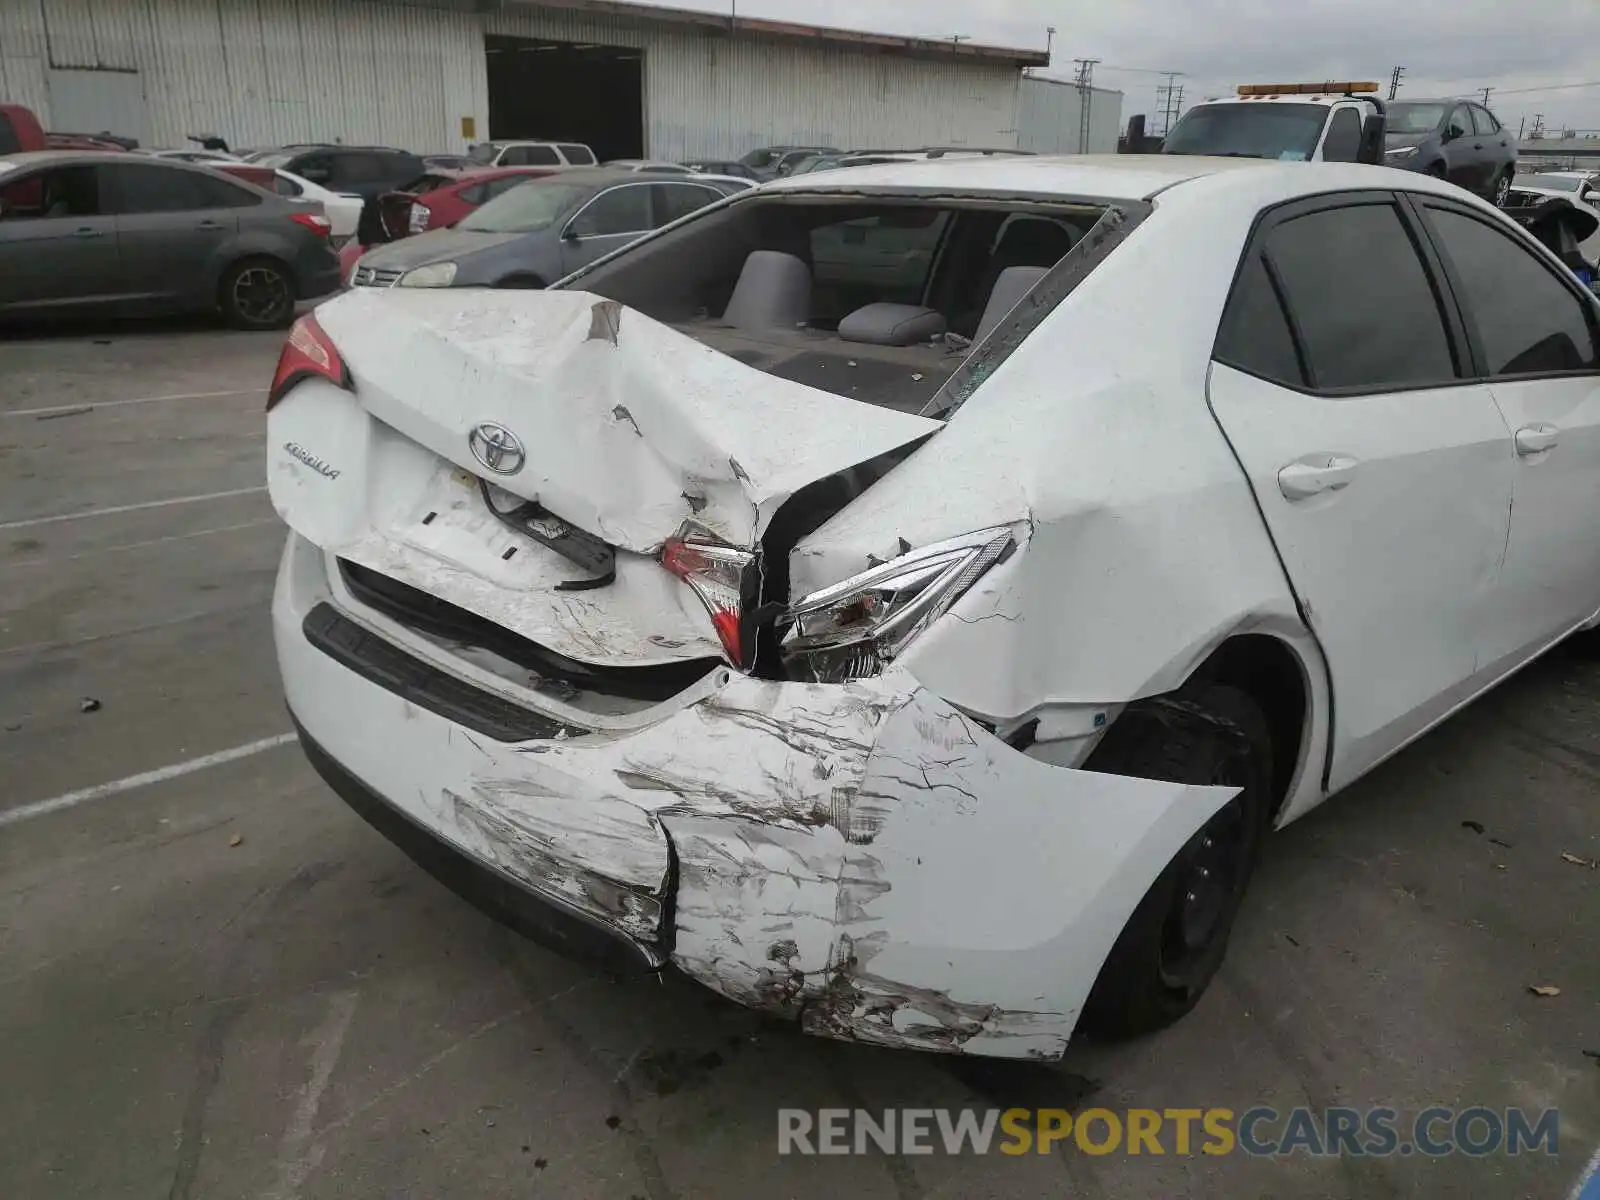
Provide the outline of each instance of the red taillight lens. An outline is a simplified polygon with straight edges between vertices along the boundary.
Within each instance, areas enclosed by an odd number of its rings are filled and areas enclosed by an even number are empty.
[[[270,386],[266,408],[269,412],[297,384],[310,377],[322,378],[345,390],[354,390],[348,371],[340,355],[313,315],[307,314],[296,321],[289,332]]]
[[[748,667],[747,651],[753,653],[754,641],[745,619],[758,601],[759,582],[756,555],[703,537],[680,536],[667,539],[659,553],[662,566],[687,584],[705,604],[729,661],[740,669]]]
[[[311,230],[319,236],[326,238],[331,235],[331,222],[324,216],[319,214],[295,212],[290,214],[290,219],[296,223]]]

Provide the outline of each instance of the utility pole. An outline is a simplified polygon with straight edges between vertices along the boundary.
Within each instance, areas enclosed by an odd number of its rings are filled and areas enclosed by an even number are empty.
[[[1388,100],[1394,100],[1400,87],[1400,83],[1406,69],[1404,66],[1395,66],[1392,71],[1388,93]]]
[[[1183,88],[1174,82],[1180,72],[1166,72],[1166,84],[1157,87],[1157,102],[1162,115],[1162,126],[1161,133],[1163,137],[1167,134],[1181,109]]]
[[[1075,80],[1080,100],[1079,154],[1087,152],[1090,134],[1090,122],[1092,99],[1092,88],[1093,68],[1101,60],[1090,58],[1074,59],[1077,69]]]
[[[1486,87],[1481,90],[1483,100],[1483,104],[1487,107],[1490,95],[1494,89],[1491,87]]]

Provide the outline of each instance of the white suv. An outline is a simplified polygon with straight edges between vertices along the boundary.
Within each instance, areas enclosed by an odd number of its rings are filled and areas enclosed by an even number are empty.
[[[593,151],[585,144],[537,140],[508,140],[483,142],[472,146],[468,156],[475,165],[484,167],[515,166],[594,166],[597,161]]]
[[[1600,613],[1600,369],[1595,302],[1556,258],[1490,206],[1442,181],[1380,167],[1119,156],[969,159],[884,165],[775,182],[699,211],[539,292],[357,289],[300,320],[270,388],[268,481],[289,534],[272,612],[285,693],[313,764],[348,802],[442,878],[553,945],[647,972],[670,966],[727,996],[834,1038],[950,1052],[1050,1059],[1081,1026],[1125,1034],[1165,1025],[1192,1007],[1215,973],[1268,830],[1298,818]]]

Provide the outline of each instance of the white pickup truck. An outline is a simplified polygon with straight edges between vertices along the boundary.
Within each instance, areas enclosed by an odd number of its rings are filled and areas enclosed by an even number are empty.
[[[1385,111],[1376,83],[1327,82],[1315,83],[1240,85],[1235,96],[1205,101],[1187,110],[1164,139],[1162,153],[1257,158],[1284,161],[1318,161],[1383,163]]]

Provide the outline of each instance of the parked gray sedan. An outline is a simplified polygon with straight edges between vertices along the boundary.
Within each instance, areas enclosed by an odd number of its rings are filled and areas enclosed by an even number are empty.
[[[41,152],[0,157],[0,318],[75,314],[134,315],[219,310],[237,326],[260,329],[285,327],[293,320],[295,300],[315,298],[338,288],[339,262],[329,242],[330,226],[319,206],[276,196],[219,172],[174,160],[119,153]]]
[[[483,286],[538,289],[657,228],[721,199],[727,194],[715,185],[684,177],[623,169],[601,168],[573,170],[519,184],[482,205],[451,228],[432,231],[372,249],[361,258],[350,280],[352,286],[407,287]]]

